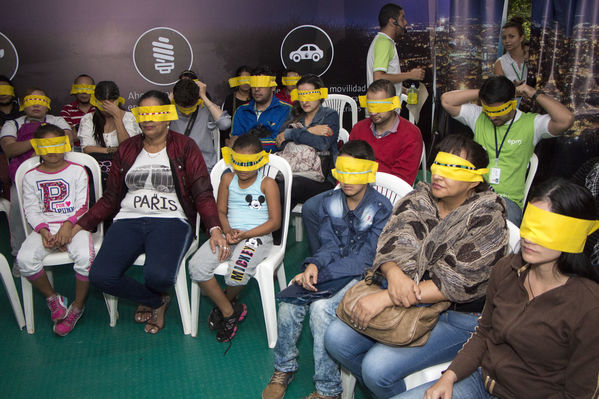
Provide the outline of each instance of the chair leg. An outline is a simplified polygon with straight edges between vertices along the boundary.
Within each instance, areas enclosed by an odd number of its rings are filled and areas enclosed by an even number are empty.
[[[277,340],[277,325],[276,308],[274,288],[274,281],[271,268],[263,267],[258,267],[258,273],[255,275],[259,285],[261,298],[262,301],[268,345],[269,348],[274,348]]]
[[[198,329],[199,315],[199,311],[201,295],[201,291],[198,282],[192,280],[191,283],[191,337],[197,337]]]
[[[3,256],[0,256],[0,271],[5,289],[9,298],[10,303],[17,321],[19,328],[22,329],[26,325],[23,311],[15,285],[13,277],[9,266],[6,260]]]
[[[187,285],[186,273],[185,260],[180,265],[175,285],[175,289],[180,312],[183,330],[184,334],[187,335],[191,334],[191,317],[190,310],[189,297]]]
[[[54,286],[53,272],[50,269],[46,268],[45,269],[45,270],[48,280],[50,283],[53,288]]]
[[[342,394],[341,397],[343,399],[354,399],[354,392],[356,381],[355,376],[345,369],[346,368],[341,367]]]
[[[284,264],[282,261],[277,270],[277,279],[279,286],[279,291],[280,291],[287,287],[286,275],[285,272]]]
[[[301,242],[303,239],[303,224],[301,215],[297,215],[293,216],[293,222],[295,230],[296,238],[296,242]]]
[[[33,298],[32,287],[31,283],[27,279],[27,278],[22,276],[21,279],[22,288],[23,302],[25,317],[27,332],[32,335],[35,331],[35,327],[33,309]]]
[[[117,320],[119,316],[118,311],[118,298],[109,294],[105,293],[104,292],[104,297],[105,301],[109,314],[109,323],[110,327],[115,327],[116,325]]]

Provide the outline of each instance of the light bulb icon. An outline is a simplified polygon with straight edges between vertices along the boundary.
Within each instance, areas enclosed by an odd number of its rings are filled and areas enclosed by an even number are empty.
[[[175,66],[174,62],[175,58],[173,49],[175,49],[173,45],[169,44],[169,39],[165,37],[160,36],[157,41],[152,41],[152,46],[153,56],[156,61],[154,65],[155,69],[161,74],[169,74],[173,70]]]

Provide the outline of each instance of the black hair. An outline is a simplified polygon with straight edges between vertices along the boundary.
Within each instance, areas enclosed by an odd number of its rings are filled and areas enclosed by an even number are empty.
[[[169,98],[167,94],[161,91],[155,90],[151,90],[146,92],[140,97],[138,101],[138,105],[140,105],[142,101],[147,99],[150,98],[154,98],[158,100],[161,106],[162,105],[167,105],[171,103]]]
[[[5,82],[10,84],[11,86],[12,84],[12,83],[10,79],[9,77],[8,79],[8,77],[4,75],[0,75],[0,82]]]
[[[65,136],[65,131],[61,128],[53,124],[47,123],[42,123],[37,129],[34,133],[33,136],[34,138],[39,139],[44,137],[49,133],[54,133],[57,137],[61,136]]]
[[[597,218],[595,202],[591,193],[584,187],[560,178],[561,179],[549,180],[535,187],[530,196],[529,203],[537,201],[548,201],[551,207],[551,211],[558,214],[580,219],[593,220]],[[573,275],[587,278],[599,283],[599,271],[597,266],[593,266],[586,253],[571,253],[564,252],[558,257],[556,265],[558,271],[565,275]]]
[[[502,30],[508,28],[516,28],[520,36],[524,36],[524,31],[523,26],[524,20],[523,18],[518,16],[514,16],[507,22],[502,26]]]
[[[94,79],[90,76],[86,74],[81,74],[77,76],[74,80],[74,84],[76,83],[79,78],[84,78],[82,77],[89,78],[95,85],[95,83]]]
[[[291,68],[288,68],[284,70],[283,71],[277,78],[278,84],[281,89],[285,88],[287,85],[286,86],[283,82],[283,77],[285,77],[290,73],[297,73],[299,76],[299,72],[295,69]]]
[[[20,100],[24,101],[24,97],[25,97],[32,94],[33,92],[38,91],[42,92],[45,95],[47,95],[45,91],[42,89],[38,87],[30,87],[26,89],[25,90],[23,94],[23,98]]]
[[[437,147],[437,152],[444,152],[453,154],[461,157],[462,151],[465,151],[465,159],[474,165],[478,169],[487,168],[489,161],[488,153],[486,151],[481,145],[469,137],[463,134],[450,134],[440,141]],[[480,182],[474,189],[475,192],[480,192],[488,190],[490,186],[485,182]]]
[[[271,69],[271,68],[265,65],[263,65],[255,68],[251,73],[252,76],[263,76],[261,75],[268,76],[274,76],[274,74]]]
[[[485,80],[479,90],[479,99],[483,102],[488,105],[496,103],[504,103],[515,98],[515,86],[509,79],[504,76],[492,76]]]
[[[194,71],[190,70],[185,70],[181,72],[178,78],[180,80],[185,79],[189,79],[193,80],[198,79],[198,77],[196,73]]]
[[[197,84],[193,80],[187,79],[180,79],[175,85],[173,89],[173,95],[175,103],[183,107],[190,107],[198,103],[199,95],[199,89]]]
[[[252,68],[247,65],[241,65],[236,69],[235,76],[241,76],[239,75],[243,72],[252,73]]]
[[[239,136],[235,141],[232,148],[235,150],[250,148],[256,153],[262,152],[263,148],[262,143],[259,138],[259,135],[262,134],[261,129],[267,129],[263,127],[255,127],[246,134]]]
[[[101,81],[95,86],[94,95],[99,102],[106,100],[109,100],[113,101],[118,99],[120,95],[119,89],[115,82],[111,81]],[[94,131],[93,135],[95,140],[103,147],[107,147],[103,136],[104,132],[104,128],[106,123],[106,118],[103,113],[99,111],[93,113],[92,122],[93,120]]]
[[[368,88],[367,91],[372,93],[380,91],[385,91],[388,98],[393,97],[397,95],[395,85],[394,87],[393,83],[386,79],[379,79],[372,82]]]
[[[397,19],[400,13],[403,8],[396,4],[391,3],[387,3],[380,9],[378,17],[380,27],[383,28],[387,25],[389,18]]]
[[[300,78],[297,83],[298,87],[303,84],[309,84],[313,85],[315,89],[319,89],[324,87],[324,83],[320,77],[316,75],[312,74],[308,74]],[[305,114],[301,106],[299,101],[294,101],[290,113],[291,118],[289,123],[294,123],[300,120]],[[321,98],[320,102],[321,104],[325,101]]]
[[[368,142],[361,140],[351,140],[344,144],[339,151],[339,155],[346,155],[350,156],[354,158],[375,161],[375,156],[374,151]]]

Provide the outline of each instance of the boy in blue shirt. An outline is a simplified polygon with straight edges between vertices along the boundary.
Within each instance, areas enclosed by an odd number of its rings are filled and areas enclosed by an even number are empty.
[[[339,368],[326,352],[324,345],[324,334],[328,325],[336,316],[336,308],[347,290],[356,283],[363,272],[371,266],[375,255],[378,238],[391,213],[392,207],[390,201],[367,183],[374,183],[378,165],[374,160],[374,152],[367,142],[360,140],[347,142],[341,149],[332,175],[340,182],[341,189],[329,191],[322,201],[319,211],[320,226],[319,239],[322,245],[313,255],[305,259],[302,266],[304,271],[293,278],[293,284],[278,295],[281,300],[278,316],[278,339],[275,348],[275,372],[262,395],[262,399],[282,398],[298,366],[297,360],[298,352],[296,344],[302,329],[302,325],[306,312],[310,309],[310,324],[314,340],[315,380],[316,390],[306,398],[338,398],[342,390]]]

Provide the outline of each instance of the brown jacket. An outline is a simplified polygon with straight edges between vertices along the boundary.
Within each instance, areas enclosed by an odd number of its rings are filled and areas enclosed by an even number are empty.
[[[449,368],[457,374],[458,380],[465,378],[481,366],[484,374],[495,380],[495,388],[492,393],[502,398],[596,398],[599,373],[599,284],[582,277],[570,277],[564,285],[551,290],[529,301],[524,282],[529,268],[522,268],[523,261],[519,253],[504,258],[493,267],[487,290],[486,303],[475,333],[458,354]]]

